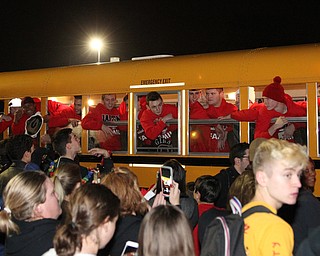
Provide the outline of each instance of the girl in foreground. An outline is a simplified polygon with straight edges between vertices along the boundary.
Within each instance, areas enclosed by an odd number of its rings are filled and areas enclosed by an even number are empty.
[[[59,255],[67,256],[76,255],[96,255],[99,249],[103,248],[110,240],[114,233],[116,223],[120,209],[120,201],[109,189],[102,185],[98,184],[85,184],[76,190],[69,202],[69,208],[71,219],[66,221],[62,226],[60,226],[54,238],[54,249],[50,249],[44,256]]]

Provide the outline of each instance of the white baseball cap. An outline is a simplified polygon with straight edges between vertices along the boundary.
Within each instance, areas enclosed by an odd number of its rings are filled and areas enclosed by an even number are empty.
[[[21,101],[23,101],[19,98],[14,98],[13,100],[12,98],[9,102],[9,107],[21,107]]]

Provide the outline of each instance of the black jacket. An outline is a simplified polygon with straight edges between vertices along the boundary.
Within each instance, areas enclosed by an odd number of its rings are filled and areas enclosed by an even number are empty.
[[[98,255],[103,255],[120,256],[123,249],[127,241],[131,241],[138,242],[138,236],[140,228],[143,218],[142,216],[128,215],[126,215],[122,217],[117,221],[116,229],[113,237],[110,242],[109,242],[105,248],[99,251]]]
[[[215,206],[219,207],[220,208],[226,208],[226,207],[228,203],[228,199],[229,189],[231,185],[238,176],[240,175],[233,166],[226,169],[221,170],[220,173],[214,176],[219,182],[221,186],[221,190],[218,198],[216,202],[215,201]]]
[[[13,177],[22,172],[23,172],[26,165],[26,163],[22,161],[13,161],[13,162],[9,168],[0,174],[0,196],[2,196],[2,194],[7,184]]]
[[[6,238],[5,250],[6,256],[40,256],[51,248],[53,247],[53,238],[55,234],[59,221],[52,219],[42,219],[40,220],[32,221],[30,222],[13,220],[19,227],[21,233],[11,235]]]

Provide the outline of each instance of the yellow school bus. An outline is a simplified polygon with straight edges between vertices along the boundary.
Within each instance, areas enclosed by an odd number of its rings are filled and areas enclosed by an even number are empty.
[[[128,94],[128,120],[120,123],[128,128],[125,136],[127,145],[121,150],[113,153],[114,165],[123,166],[128,166],[138,175],[141,187],[148,187],[155,182],[155,173],[160,165],[169,159],[175,158],[183,164],[187,171],[187,180],[191,181],[203,174],[215,174],[221,169],[229,166],[228,153],[212,152],[191,152],[190,147],[190,139],[192,126],[196,124],[213,124],[218,120],[190,120],[189,115],[189,90],[202,90],[206,88],[223,88],[225,99],[229,102],[236,104],[236,92],[240,94],[239,109],[245,109],[249,107],[250,88],[253,88],[256,102],[261,99],[263,88],[270,83],[275,76],[280,76],[286,92],[298,101],[307,100],[307,116],[293,121],[305,123],[305,137],[304,142],[308,149],[309,155],[315,160],[316,168],[320,170],[318,122],[318,94],[320,78],[320,46],[316,44],[305,45],[281,47],[191,55],[174,57],[148,58],[118,62],[11,72],[4,72],[0,74],[0,100],[4,101],[5,111],[8,107],[8,103],[12,98],[29,96],[41,99],[41,112],[44,116],[47,112],[46,104],[48,100],[55,100],[67,104],[71,103],[74,95],[82,95],[82,116],[86,115],[91,107],[101,102],[101,94],[116,94],[118,104],[120,104],[124,96]],[[140,124],[138,119],[139,105],[139,99],[151,91],[157,91],[162,95],[164,102],[177,106],[179,119],[172,121],[178,126],[176,138],[177,142],[173,149],[167,150],[153,150],[139,145],[137,131]],[[87,166],[95,165],[96,159],[87,154],[94,131],[80,130],[82,147],[81,162]],[[249,142],[253,139],[250,131],[254,124],[246,122],[233,122],[238,128],[238,139],[242,142]],[[320,196],[320,187],[319,182],[315,190],[315,195]],[[44,125],[41,131],[42,136],[47,131]],[[8,132],[4,132],[4,137],[8,136]],[[318,181],[320,175],[317,170]]]

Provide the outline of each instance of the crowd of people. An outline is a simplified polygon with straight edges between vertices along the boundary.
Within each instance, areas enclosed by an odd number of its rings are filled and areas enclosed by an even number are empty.
[[[239,143],[234,135],[234,125],[226,123],[198,124],[190,126],[196,135],[190,138],[190,152],[220,152],[229,153],[230,166],[215,175],[203,175],[188,185],[185,168],[175,159],[166,160],[162,165],[172,170],[169,195],[164,192],[160,170],[147,194],[141,190],[137,176],[127,167],[114,167],[111,152],[123,149],[122,141],[127,128],[113,122],[128,119],[128,97],[116,108],[116,94],[102,94],[102,102],[90,109],[89,113],[82,118],[82,98],[75,95],[73,104],[68,106],[48,101],[48,115],[43,117],[39,114],[39,102],[30,97],[12,100],[9,105],[13,112],[1,117],[0,130],[10,127],[13,135],[2,144],[9,162],[0,174],[0,255],[122,255],[128,241],[138,243],[138,249],[129,250],[126,255],[152,256],[157,255],[209,255],[202,249],[210,243],[210,237],[206,236],[207,228],[216,217],[230,215],[233,211],[229,204],[230,198],[237,198],[241,205],[240,214],[257,206],[267,208],[269,212],[257,212],[245,218],[244,246],[248,255],[302,255],[318,248],[313,244],[320,229],[320,201],[313,195],[315,183],[315,164],[307,154],[306,147],[294,142],[294,131],[304,126],[298,123],[288,123],[287,117],[306,115],[306,103],[294,103],[290,96],[284,93],[280,77],[275,77],[273,82],[263,90],[264,103],[253,103],[248,110],[241,110],[225,100],[223,88],[207,88],[204,96],[200,90],[190,90],[189,105],[190,119],[215,119],[226,120],[230,118],[256,122],[255,139],[249,144],[245,142]],[[162,148],[176,148],[178,125],[170,121],[178,118],[178,107],[164,102],[159,92],[151,92],[140,98],[139,121],[141,143],[149,147]],[[96,169],[80,165],[78,155],[81,149],[80,140],[73,128],[80,126],[84,129],[96,131],[97,138],[102,138],[97,145],[89,150],[89,154],[102,158]],[[39,147],[39,131],[45,121],[48,125],[48,148]]]
[[[191,195],[187,190],[186,171],[180,163],[173,158],[162,165],[173,169],[169,197],[164,196],[160,172],[150,190],[154,190],[153,197],[146,198],[140,189],[138,177],[129,169],[124,167],[112,167],[104,172],[99,184],[92,179],[85,182],[83,178],[89,174],[83,172],[79,164],[73,160],[61,161],[53,172],[46,173],[40,170],[26,170],[23,166],[30,162],[33,149],[32,138],[27,135],[19,135],[8,140],[6,148],[11,153],[15,152],[17,156],[10,155],[14,164],[0,175],[2,206],[0,214],[0,231],[5,234],[2,248],[7,255],[121,255],[128,241],[139,243],[137,252],[130,251],[125,255],[207,255],[202,252],[208,242],[207,228],[216,217],[229,215],[233,213],[228,203],[229,199],[234,197],[238,198],[243,207],[242,212],[257,206],[263,206],[271,212],[257,212],[245,218],[244,246],[249,255],[293,255],[304,255],[305,250],[314,250],[313,240],[307,240],[319,228],[320,201],[312,194],[315,183],[315,167],[304,146],[284,140],[274,139],[256,139],[251,144],[239,143],[232,147],[229,155],[230,167],[222,170],[216,175],[202,175],[195,180]],[[68,128],[58,131],[69,138],[69,142],[63,144],[66,149],[78,142]],[[96,149],[92,153],[108,156],[106,150]],[[21,150],[18,156],[18,145]]]

